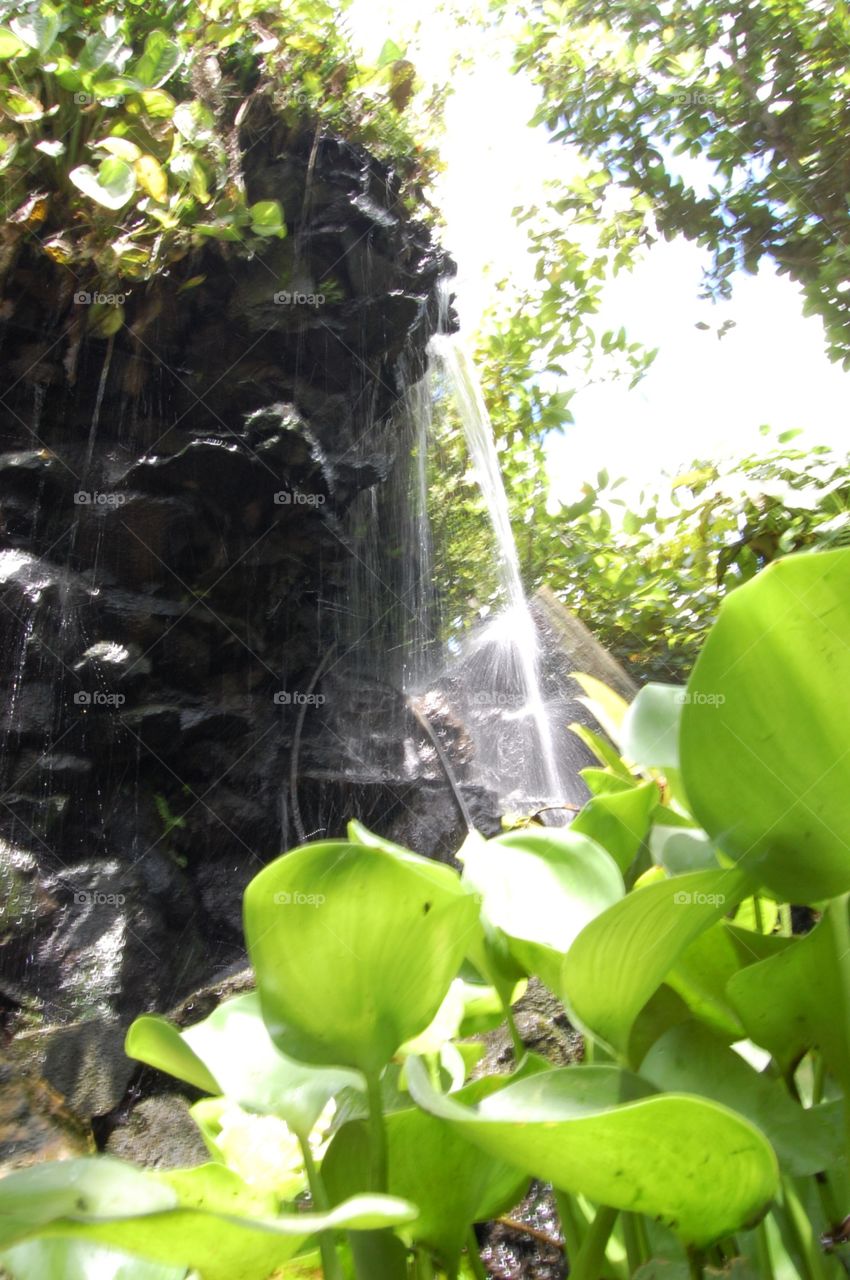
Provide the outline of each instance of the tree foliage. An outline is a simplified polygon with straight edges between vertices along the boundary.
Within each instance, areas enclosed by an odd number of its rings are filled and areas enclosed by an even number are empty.
[[[601,8],[587,0],[535,0],[527,7],[527,35],[517,52],[517,67],[529,71],[543,93],[537,119],[583,155],[588,169],[566,194],[578,219],[600,222],[612,236],[625,235],[624,249],[659,232],[667,238],[682,234],[711,250],[714,263],[706,284],[710,294],[728,296],[734,271],[754,271],[765,258],[803,287],[807,309],[823,317],[830,356],[850,367],[850,206],[850,111],[847,60],[850,18],[846,5],[782,0],[762,4],[709,0],[662,0],[661,4],[615,0]]]

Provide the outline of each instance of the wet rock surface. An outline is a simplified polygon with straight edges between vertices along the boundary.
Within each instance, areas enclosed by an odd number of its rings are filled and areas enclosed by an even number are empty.
[[[463,827],[443,775],[424,754],[425,735],[409,723],[396,670],[382,657],[412,613],[392,537],[412,455],[406,391],[425,368],[425,347],[438,318],[437,283],[453,266],[403,206],[395,174],[359,147],[291,129],[258,98],[242,116],[240,139],[249,200],[280,199],[290,234],[240,258],[227,245],[194,250],[165,277],[128,288],[123,323],[111,340],[88,335],[71,273],[21,253],[5,282],[0,337],[5,370],[0,401],[0,1020],[23,1041],[31,1068],[88,1120],[112,1113],[131,1086],[121,1044],[126,1026],[141,1010],[165,1009],[242,961],[241,897],[250,876],[305,833],[338,834],[352,815],[425,851],[449,855]]]

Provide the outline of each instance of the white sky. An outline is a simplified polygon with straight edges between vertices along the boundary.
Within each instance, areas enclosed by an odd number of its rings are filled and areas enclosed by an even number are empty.
[[[549,442],[550,478],[553,494],[568,499],[602,467],[629,478],[629,491],[699,456],[731,455],[768,447],[757,429],[763,422],[778,430],[804,428],[803,440],[847,447],[850,376],[826,359],[821,320],[804,317],[798,288],[766,267],[756,275],[737,278],[731,303],[715,306],[698,300],[702,257],[700,249],[683,240],[655,245],[635,273],[618,277],[607,290],[599,328],[626,327],[630,340],[661,348],[650,374],[630,393],[625,384],[597,384],[578,393],[570,404],[577,423]],[[486,36],[435,9],[422,18],[410,55],[426,82],[451,83],[442,153],[446,166],[436,198],[447,223],[443,241],[458,263],[458,306],[464,330],[472,331],[494,295],[494,282],[509,275],[520,289],[529,278],[532,261],[510,211],[517,205],[538,202],[546,177],[569,176],[570,153],[527,124],[538,100],[533,84],[510,73],[511,31]],[[418,13],[400,0],[353,0],[348,23],[372,60],[388,36],[404,47]],[[475,58],[470,70],[453,69],[450,59],[459,48]],[[719,341],[715,330],[729,317],[736,325]],[[471,0],[458,0],[457,8],[469,13]],[[709,331],[694,328],[699,321],[712,325]]]

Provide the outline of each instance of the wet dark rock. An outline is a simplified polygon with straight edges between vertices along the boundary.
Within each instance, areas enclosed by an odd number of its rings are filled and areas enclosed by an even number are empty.
[[[66,1104],[59,1093],[33,1071],[22,1071],[17,1063],[0,1058],[0,1177],[13,1170],[46,1160],[66,1159],[92,1153],[94,1149],[94,1140],[90,1129]]]
[[[153,1095],[143,1100],[128,1113],[125,1119],[112,1130],[106,1143],[105,1150],[112,1155],[149,1168],[187,1168],[206,1162],[210,1157],[197,1126],[190,1115],[187,1102],[178,1095]]]
[[[119,1104],[137,1067],[124,1053],[126,1026],[114,1019],[92,1018],[80,1022],[24,1032],[17,1037],[9,1053],[10,1063],[23,1078],[35,1074],[46,1082],[61,1098],[75,1116],[87,1119],[106,1114]]]

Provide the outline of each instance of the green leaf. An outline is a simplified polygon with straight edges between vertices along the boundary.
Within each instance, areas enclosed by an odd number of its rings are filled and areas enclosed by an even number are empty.
[[[251,218],[251,229],[253,233],[261,236],[282,238],[286,236],[286,228],[281,207],[278,201],[260,201],[250,206],[249,211]]]
[[[160,203],[166,203],[168,198],[168,184],[167,175],[155,157],[149,154],[143,154],[136,158],[134,167],[137,180],[141,188],[152,198]]]
[[[537,973],[548,986],[557,988],[564,953],[587,923],[624,895],[623,879],[613,858],[591,839],[572,830],[524,828],[486,841],[477,836],[468,838],[457,856],[463,864],[463,879],[481,895],[483,913],[489,925],[505,934],[510,955],[526,973]]]
[[[142,56],[137,60],[132,70],[133,75],[146,90],[157,89],[169,79],[182,62],[182,55],[179,45],[160,30],[155,30],[147,36]]]
[[[729,980],[727,990],[730,1001],[738,1013],[750,1038],[769,1052],[789,1075],[805,1052],[816,1046],[845,1090],[850,1090],[850,1038],[847,991],[849,957],[845,937],[847,930],[847,901],[841,898],[830,904],[827,916],[806,936],[794,940],[773,957],[747,966]]]
[[[579,1024],[622,1055],[626,1052],[630,1030],[638,1014],[689,943],[749,893],[749,883],[741,873],[718,869],[656,882],[636,890],[592,921],[576,939],[566,957],[562,972],[562,992]]]
[[[9,59],[17,57],[26,50],[26,45],[8,27],[0,26],[0,59]]]
[[[727,983],[743,967],[738,950],[728,932],[725,921],[719,921],[689,944],[666,975],[665,983],[682,998],[696,1017],[711,1027],[715,1034],[729,1041],[743,1038],[746,1033],[726,993]]]
[[[21,90],[15,89],[5,89],[0,97],[0,105],[5,114],[11,119],[19,123],[34,122],[44,118],[45,112],[42,103],[35,97]]]
[[[235,1193],[232,1175],[222,1175],[216,1166],[205,1166],[168,1184],[161,1175],[145,1173],[110,1157],[94,1157],[42,1165],[6,1176],[0,1183],[0,1240],[51,1239],[88,1241],[167,1264],[195,1268],[207,1280],[265,1280],[317,1232],[328,1230],[373,1230],[409,1222],[417,1215],[413,1204],[382,1195],[358,1195],[328,1212],[248,1217],[195,1207],[200,1203],[241,1205],[251,1189]]]
[[[333,841],[304,846],[274,861],[249,883],[244,896],[245,933],[259,991],[263,1016],[275,1043],[282,1052],[307,1062],[350,1066],[371,1074],[381,1070],[403,1042],[415,1036],[431,1022],[457,973],[478,922],[478,902],[451,869],[404,851]]]
[[[778,1186],[776,1158],[766,1138],[745,1119],[712,1101],[672,1094],[648,1096],[652,1088],[636,1077],[613,1066],[570,1067],[537,1074],[487,1096],[475,1107],[464,1106],[434,1089],[420,1060],[412,1060],[409,1071],[410,1090],[419,1106],[454,1126],[463,1136],[497,1158],[509,1161],[560,1189],[616,1208],[649,1215],[671,1228],[687,1243],[703,1246],[754,1221],[766,1208]]]
[[[641,1076],[662,1090],[691,1093],[709,1098],[742,1114],[762,1131],[772,1143],[784,1170],[794,1176],[808,1176],[830,1168],[841,1159],[843,1152],[842,1103],[836,1102],[805,1109],[791,1097],[780,1080],[757,1072],[734,1050],[723,1045],[704,1027],[690,1023],[671,1029],[654,1045],[641,1065]]]
[[[639,765],[651,767],[679,767],[678,739],[679,728],[686,691],[678,686],[650,683],[642,688],[631,705],[624,721],[622,745],[623,755]]]
[[[659,802],[659,789],[655,782],[649,781],[627,790],[614,791],[591,798],[571,824],[570,832],[583,834],[591,838],[610,854],[623,874],[628,870],[649,832],[652,816]]]
[[[206,1019],[181,1032],[163,1019],[144,1014],[133,1023],[127,1035],[126,1050],[129,1055],[214,1094],[222,1093],[245,1108],[281,1117],[295,1132],[306,1138],[330,1098],[345,1088],[362,1090],[364,1082],[358,1074],[346,1070],[307,1066],[283,1055],[273,1044],[262,1018],[258,994],[253,992],[224,1001]]]
[[[31,7],[28,13],[14,17],[9,24],[13,32],[22,43],[41,54],[47,53],[53,43],[59,30],[60,14],[56,8],[42,0],[42,2]]]
[[[528,1180],[528,1175],[499,1159],[485,1154],[446,1122],[417,1108],[389,1114],[386,1121],[389,1158],[390,1192],[418,1205],[419,1217],[410,1228],[413,1238],[434,1248],[451,1274],[455,1270],[471,1222],[484,1221],[510,1208],[520,1200]],[[322,1164],[322,1172],[332,1203],[351,1195],[368,1174],[371,1154],[368,1128],[364,1121],[354,1121],[342,1127],[333,1138]],[[454,1097],[467,1097],[468,1090]]]
[[[718,865],[717,850],[704,831],[697,829],[685,829],[663,825],[655,825],[650,836],[650,846],[655,860],[673,876],[700,870],[715,869]]]
[[[846,786],[847,723],[837,691],[850,687],[850,549],[789,557],[775,563],[726,598],[688,684],[689,699],[682,711],[681,748],[685,783],[695,816],[721,848],[748,870],[780,900],[809,903],[850,890],[850,787]]]
[[[0,1253],[0,1265],[11,1280],[76,1280],[153,1280],[185,1280],[187,1268],[149,1261],[84,1241],[54,1239],[27,1241]]]
[[[97,173],[88,165],[79,165],[69,173],[69,178],[81,192],[101,205],[112,210],[122,209],[132,197],[136,189],[136,178],[132,167],[124,161],[115,157],[111,157],[102,162]]]
[[[116,135],[111,135],[97,141],[96,146],[123,160],[132,163],[142,154],[140,148],[128,138]]]

